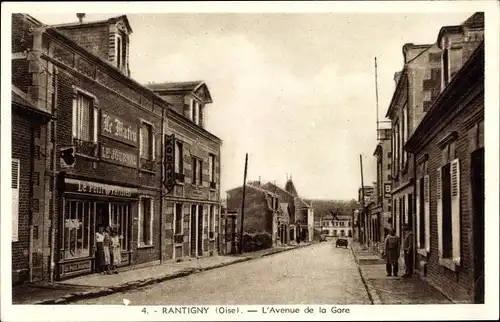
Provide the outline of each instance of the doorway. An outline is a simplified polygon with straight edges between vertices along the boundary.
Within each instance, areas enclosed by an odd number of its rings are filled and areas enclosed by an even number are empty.
[[[192,204],[191,208],[190,229],[190,251],[191,257],[196,257],[197,255],[197,206]]]
[[[484,201],[484,147],[471,153],[471,179],[473,216],[474,264],[474,304],[484,304],[484,245],[485,244],[484,237]]]

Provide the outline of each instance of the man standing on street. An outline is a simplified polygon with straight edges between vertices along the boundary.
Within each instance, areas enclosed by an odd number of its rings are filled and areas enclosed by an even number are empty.
[[[413,235],[412,231],[409,226],[410,225],[403,225],[404,231],[403,248],[404,252],[405,272],[406,273],[402,276],[404,277],[412,277],[413,275]]]
[[[386,237],[384,244],[384,249],[383,256],[386,260],[386,266],[387,276],[398,276],[398,262],[400,254],[400,241],[399,237],[395,235],[395,229],[390,229],[389,233]]]

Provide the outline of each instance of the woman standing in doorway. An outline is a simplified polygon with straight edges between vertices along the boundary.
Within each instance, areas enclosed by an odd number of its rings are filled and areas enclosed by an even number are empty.
[[[99,226],[98,230],[95,234],[96,246],[96,266],[97,272],[102,273],[102,274],[106,272],[108,268],[109,262],[109,246],[104,244],[109,242],[109,237],[103,226]]]

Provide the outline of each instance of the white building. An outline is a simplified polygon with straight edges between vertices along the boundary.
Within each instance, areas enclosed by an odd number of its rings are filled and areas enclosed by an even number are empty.
[[[322,233],[324,233],[331,237],[353,237],[352,222],[352,216],[349,214],[338,214],[330,214],[321,219],[321,227]]]

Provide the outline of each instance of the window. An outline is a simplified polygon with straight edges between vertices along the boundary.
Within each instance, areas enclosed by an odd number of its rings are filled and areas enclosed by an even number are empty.
[[[175,148],[175,173],[183,174],[183,147],[182,142],[178,141],[176,141]]]
[[[174,235],[181,235],[183,234],[182,227],[183,218],[182,211],[182,204],[175,204],[175,220]]]
[[[215,155],[211,154],[209,156],[209,178],[210,182],[215,182]]]
[[[126,53],[127,55],[126,48],[126,40],[124,36],[120,34],[116,34],[116,43],[115,41],[116,53],[115,51],[116,56],[117,68],[121,69],[124,66],[126,66]]]
[[[389,163],[387,165],[387,170],[390,170],[392,165],[393,164]]]
[[[192,157],[192,183],[195,185],[202,185],[202,174],[203,176],[202,169],[202,160],[199,159],[195,157]]]
[[[73,119],[72,130],[74,139],[85,142],[97,142],[97,131],[98,111],[97,107],[93,105],[94,99],[90,96],[85,94],[79,91],[77,91],[76,97],[73,103]]]
[[[392,154],[393,153],[389,152],[388,151],[387,156],[390,160],[392,158]]]
[[[193,99],[191,102],[191,118],[194,123],[198,125],[201,125],[201,117],[202,119],[201,112],[201,104],[197,101]]]
[[[143,159],[150,160],[154,160],[154,148],[155,144],[154,141],[153,126],[150,124],[143,122],[140,129],[140,157]]]
[[[109,204],[110,209],[109,214],[110,214],[110,218],[109,222],[111,227],[116,229],[120,237],[121,243],[121,247],[122,251],[126,251],[129,249],[130,233],[130,229],[129,225],[130,221],[130,208],[128,204],[124,203],[113,203],[115,202]]]
[[[440,263],[449,268],[455,271],[455,266],[460,264],[461,259],[460,254],[460,182],[460,168],[459,159],[455,157],[455,141],[442,146],[442,162],[443,166],[437,169],[436,183],[437,193],[437,208],[438,230],[438,246]]]
[[[139,246],[149,246],[153,245],[152,235],[153,223],[153,203],[152,198],[146,197],[141,197],[139,203],[138,237]]]
[[[14,242],[18,241],[18,231],[19,209],[19,191],[20,169],[20,159],[12,159],[11,168],[12,178],[11,176],[12,200],[12,241]]]
[[[70,259],[90,256],[90,234],[92,233],[91,224],[91,215],[94,211],[94,203],[87,200],[71,200],[67,199],[65,202],[64,217],[64,227],[62,235],[64,254],[64,259]]]

